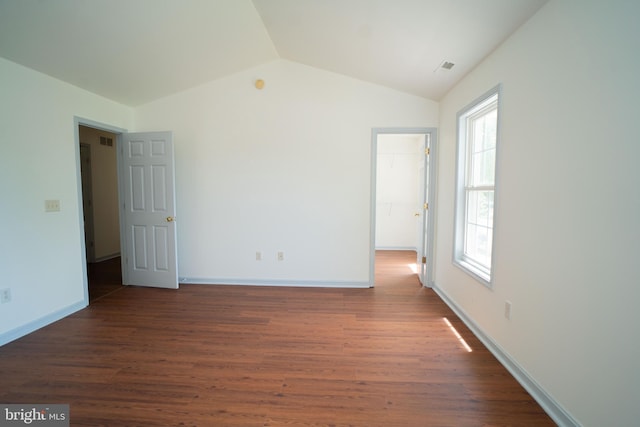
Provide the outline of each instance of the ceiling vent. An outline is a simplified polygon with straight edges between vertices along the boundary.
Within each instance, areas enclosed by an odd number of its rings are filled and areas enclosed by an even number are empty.
[[[455,64],[451,62],[445,61],[444,61],[440,64],[439,68],[446,70],[451,70],[454,66]]]

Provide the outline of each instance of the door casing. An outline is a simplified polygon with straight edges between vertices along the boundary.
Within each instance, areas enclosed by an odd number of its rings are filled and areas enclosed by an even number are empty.
[[[434,241],[433,237],[434,223],[436,163],[437,145],[437,128],[373,128],[371,144],[371,173],[370,216],[370,257],[369,286],[373,287],[375,283],[375,253],[376,209],[377,164],[378,136],[384,134],[421,134],[428,135],[430,153],[425,158],[425,170],[429,170],[424,177],[425,203],[429,204],[427,212],[423,212],[423,218],[426,218],[422,235],[418,237],[420,243],[422,243],[418,249],[418,258],[426,257],[426,263],[417,263],[418,273],[423,286],[433,287],[433,245]]]
[[[86,250],[83,205],[81,166],[79,126],[84,126],[112,133],[116,135],[116,139],[115,143],[118,150],[121,146],[121,135],[128,130],[121,128],[80,117],[74,116],[74,132],[76,159],[76,168],[78,199],[80,237],[81,253],[81,263],[84,291],[84,304],[88,306],[89,300],[89,295]],[[120,235],[121,255],[124,256],[122,235],[123,237],[124,224],[120,221]],[[122,194],[121,180],[118,178],[118,193]],[[120,162],[118,159],[118,177],[121,177]],[[124,265],[122,269],[123,279],[125,273]],[[118,213],[122,210],[118,208]]]

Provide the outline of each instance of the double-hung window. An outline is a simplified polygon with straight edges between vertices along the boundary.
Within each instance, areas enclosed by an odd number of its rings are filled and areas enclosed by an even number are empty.
[[[500,86],[498,86],[487,93],[458,113],[457,145],[457,170],[455,222],[454,263],[477,278],[486,285],[490,286],[492,275],[492,258],[493,246],[496,155],[498,140],[498,123]]]

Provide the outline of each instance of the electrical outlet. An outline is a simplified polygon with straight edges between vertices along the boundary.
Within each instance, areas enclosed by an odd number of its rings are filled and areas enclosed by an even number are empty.
[[[509,301],[505,301],[504,311],[504,315],[506,319],[511,319],[512,305],[513,304]]]
[[[0,303],[4,304],[5,303],[9,303],[11,300],[11,293],[10,288],[6,288],[1,290],[0,291]]]
[[[258,251],[256,253],[256,261],[261,261],[262,259],[262,252]]]
[[[280,251],[277,253],[277,257],[278,261],[284,261],[284,252]]]

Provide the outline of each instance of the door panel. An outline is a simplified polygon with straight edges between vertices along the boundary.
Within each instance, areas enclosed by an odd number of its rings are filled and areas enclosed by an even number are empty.
[[[416,241],[416,264],[418,267],[418,276],[420,281],[424,286],[425,282],[424,280],[425,266],[425,244],[426,232],[425,234],[426,219],[428,212],[425,206],[428,183],[427,181],[428,171],[428,156],[426,151],[429,147],[429,138],[430,134],[424,134],[421,150],[424,152],[424,157],[422,163],[419,167],[418,180],[419,190],[418,199],[419,205],[416,210],[421,213],[418,218],[418,223]]]
[[[426,286],[427,258],[426,248],[427,242],[427,226],[429,213],[427,204],[429,188],[429,163],[430,141],[430,133],[425,133],[422,148],[424,155],[423,162],[419,169],[419,197],[420,205],[418,209],[421,214],[419,218],[419,222],[417,240],[417,255],[416,264],[418,267],[418,276],[421,283]]]
[[[431,212],[434,206],[433,188],[435,175],[435,170],[431,161],[432,158],[435,154],[435,144],[433,131],[425,134],[425,148],[424,167],[421,171],[421,189],[423,197],[422,215],[422,219],[419,236],[418,236],[421,248],[418,254],[419,278],[421,283],[425,286],[430,287],[433,285],[433,239],[432,235],[433,231],[433,220]]]
[[[171,132],[123,133],[123,140],[124,196],[125,246],[126,251],[124,284],[133,285],[172,288],[178,288],[176,241],[174,166],[172,136]]]

